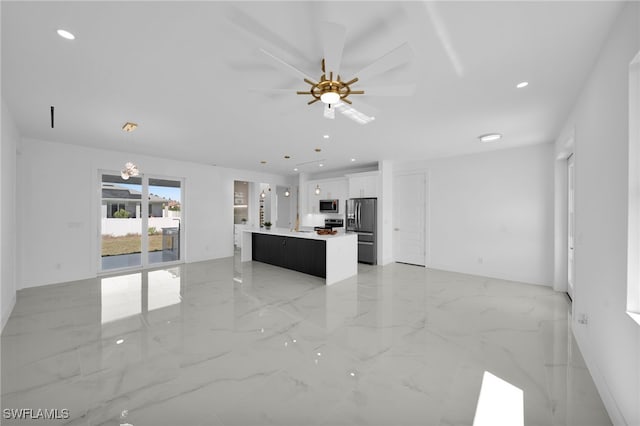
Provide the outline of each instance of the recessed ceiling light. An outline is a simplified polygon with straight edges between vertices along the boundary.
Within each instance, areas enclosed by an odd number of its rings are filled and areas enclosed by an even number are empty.
[[[327,134],[323,135],[324,140],[325,139],[327,139],[331,136]]]
[[[482,135],[478,137],[481,142],[488,142],[498,140],[502,138],[502,135],[498,133],[492,133],[488,134]]]
[[[523,88],[527,86],[528,86],[529,83],[525,81],[518,83],[516,87],[519,88]]]
[[[70,40],[74,40],[75,38],[75,36],[71,33],[67,31],[62,29],[58,29],[57,32],[58,35],[66,39]]]
[[[323,167],[325,165],[323,163],[319,163],[319,167]]]
[[[117,343],[118,345],[124,343],[124,339],[119,339],[116,341],[116,345]]]
[[[351,158],[351,162],[355,162],[357,160],[355,158]]]
[[[297,172],[298,170],[298,168],[294,168],[293,170]]]

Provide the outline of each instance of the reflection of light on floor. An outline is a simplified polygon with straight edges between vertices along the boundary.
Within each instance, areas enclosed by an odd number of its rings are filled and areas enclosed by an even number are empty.
[[[476,411],[473,426],[524,426],[524,413],[523,390],[486,371],[485,370],[484,374]]]
[[[148,308],[150,311],[156,309],[180,303],[181,299],[180,294],[180,274],[175,271],[179,268],[172,269],[151,271],[148,274]]]
[[[117,320],[141,313],[141,285],[142,277],[140,273],[104,278],[101,279],[101,321],[103,324],[108,322]]]
[[[132,274],[101,278],[101,319],[103,324],[142,313],[142,291],[143,273]],[[147,307],[149,311],[181,303],[180,287],[181,281],[179,268],[173,268],[146,272],[147,280]]]

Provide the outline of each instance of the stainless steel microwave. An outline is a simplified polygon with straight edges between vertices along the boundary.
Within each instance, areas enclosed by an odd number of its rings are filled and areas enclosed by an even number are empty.
[[[319,211],[322,213],[338,213],[339,211],[339,200],[337,199],[331,199],[329,200],[320,200],[319,203]]]

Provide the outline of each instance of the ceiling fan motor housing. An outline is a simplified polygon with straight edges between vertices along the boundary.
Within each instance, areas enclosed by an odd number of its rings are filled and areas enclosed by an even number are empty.
[[[307,103],[310,104],[320,101],[326,104],[332,104],[341,101],[351,104],[352,103],[347,97],[352,94],[364,94],[364,91],[360,90],[351,90],[350,85],[355,83],[359,80],[357,77],[344,83],[338,74],[336,80],[333,80],[333,72],[329,72],[329,77],[327,80],[323,59],[322,64],[323,73],[318,83],[305,79],[303,80],[312,86],[308,92],[298,91],[297,94],[309,94],[315,99],[313,99]]]

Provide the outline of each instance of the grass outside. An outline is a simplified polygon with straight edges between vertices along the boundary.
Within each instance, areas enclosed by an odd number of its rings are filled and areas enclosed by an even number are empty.
[[[126,234],[128,235],[115,237],[108,235],[102,235],[102,257],[109,256],[136,253],[141,253],[141,234]],[[162,234],[156,234],[154,235],[149,235],[149,252],[162,250]]]

